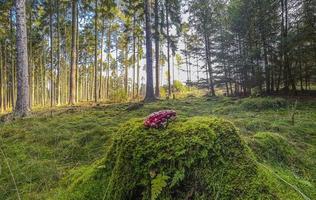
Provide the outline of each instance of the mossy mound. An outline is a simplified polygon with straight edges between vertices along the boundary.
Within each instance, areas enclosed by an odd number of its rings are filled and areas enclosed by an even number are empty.
[[[290,164],[296,160],[296,156],[294,147],[282,136],[280,134],[271,132],[259,132],[254,135],[254,139],[252,143],[251,144],[253,151],[255,152],[259,159],[266,161],[289,165]]]
[[[177,121],[171,124],[164,130],[144,129],[142,120],[131,120],[123,126],[113,140],[113,143],[104,159],[97,162],[92,166],[77,171],[69,180],[70,185],[67,189],[65,199],[104,199],[108,200],[133,199],[207,199],[278,199],[260,177],[258,167],[240,138],[235,127],[230,122],[215,118],[195,117],[185,120]]]
[[[240,105],[240,106],[243,110],[254,111],[252,110],[259,111],[271,109],[277,109],[286,108],[288,104],[288,103],[285,99],[281,98],[249,98],[241,100]]]

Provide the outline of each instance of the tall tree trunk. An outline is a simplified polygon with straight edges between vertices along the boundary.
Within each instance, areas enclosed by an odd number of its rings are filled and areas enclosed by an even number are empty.
[[[135,97],[135,82],[136,66],[136,34],[135,30],[136,26],[136,16],[134,13],[133,20],[133,69],[132,86],[132,99],[136,98]]]
[[[160,41],[159,24],[159,0],[155,0],[155,6],[154,10],[155,14],[155,60],[156,64],[155,69],[155,75],[156,81],[155,94],[158,99],[160,96],[160,84],[159,75],[160,71],[159,70],[160,66],[159,65],[160,53],[159,46]]]
[[[94,66],[94,102],[97,102],[97,67],[98,63],[97,59],[98,55],[98,26],[97,28],[98,24],[97,25],[98,21],[98,0],[95,0],[95,20],[94,24],[95,28],[95,56],[94,54],[95,58],[94,63],[95,61]]]
[[[107,55],[107,67],[106,71],[107,69],[106,78],[107,76],[106,83],[106,98],[109,98],[110,81],[110,68],[111,64],[110,63],[111,47],[111,37],[112,33],[111,26],[110,24],[108,32],[107,46],[108,50]]]
[[[28,71],[28,65],[27,42],[27,32],[26,27],[25,4],[25,0],[15,0],[16,14],[17,31],[16,35],[17,57],[17,99],[15,109],[14,111],[15,115],[22,117],[28,115],[29,109],[29,94]]]
[[[2,46],[2,42],[0,40],[0,113],[4,112],[3,111],[3,59],[4,51]]]
[[[79,57],[77,54],[76,59],[76,97],[75,99],[76,103],[79,102]],[[78,55],[79,51],[79,47],[80,49],[79,41],[80,37],[79,39],[80,34],[79,27],[79,11],[77,11],[77,22],[76,39],[76,50]],[[78,7],[77,9],[79,9]]]
[[[76,61],[77,53],[76,42],[77,18],[77,0],[72,0],[72,33],[71,52],[71,59],[70,74],[70,78],[69,97],[69,103],[70,105],[74,105],[75,104],[76,82]]]
[[[52,0],[50,0],[50,12],[49,16],[50,32],[50,104],[51,108],[53,106],[54,98],[54,88],[53,69],[54,71],[53,62],[53,29],[53,4]],[[32,80],[32,85],[34,84]]]
[[[11,41],[11,52],[10,50],[11,58],[11,78],[10,76],[11,82],[11,100],[12,108],[14,111],[15,101],[15,73],[14,56],[13,39],[14,35],[13,28],[13,12],[11,8],[10,13],[10,25]]]
[[[145,6],[144,10],[145,16],[146,25],[145,23],[146,41],[146,73],[147,77],[146,84],[146,90],[145,101],[149,102],[155,100],[155,97],[153,85],[153,75],[152,56],[152,43],[151,24],[151,9],[150,0],[145,0]]]
[[[168,98],[172,97],[171,96],[171,83],[170,66],[170,29],[169,25],[170,27],[169,20],[169,0],[167,0],[166,3],[166,17],[167,33],[167,59],[168,69],[167,73],[168,79],[167,77],[168,81]]]
[[[60,105],[61,103],[61,92],[60,79],[61,81],[60,74],[60,42],[60,31],[59,24],[60,6],[59,0],[57,0],[56,4],[57,4],[57,22],[56,28],[57,34],[57,83],[56,81],[57,93],[56,99],[57,101],[57,105]]]
[[[128,57],[129,52],[128,49],[129,49],[128,46],[128,41],[126,41],[125,52],[125,66],[124,81],[124,90],[126,95],[128,96],[128,68],[129,64]]]
[[[45,106],[46,102],[46,60],[45,53],[45,49],[43,46],[42,53],[43,51],[42,56],[43,57],[42,62],[43,62],[42,67],[43,72],[41,73],[43,74],[42,77],[42,93],[43,97],[42,101],[42,105]]]
[[[140,77],[140,64],[141,54],[140,56],[141,42],[139,36],[138,38],[138,43],[137,47],[138,45],[137,49],[138,47],[137,54],[137,83],[136,88],[137,90],[136,95],[138,99],[139,97],[139,93]],[[159,78],[158,81],[159,83]]]
[[[214,96],[216,95],[215,92],[213,80],[213,72],[211,64],[210,47],[210,42],[207,34],[205,33],[204,37],[205,43],[205,50],[206,60],[207,68],[209,79],[209,84],[211,95]]]
[[[103,65],[103,51],[104,35],[105,28],[104,26],[104,22],[102,19],[102,23],[101,38],[101,59],[99,75],[99,88],[98,93],[99,99],[102,99],[102,81]]]
[[[267,47],[265,39],[263,39],[264,43],[263,41],[264,57],[265,72],[265,76],[266,82],[265,80],[266,86],[266,92],[269,94],[271,92],[271,88],[270,85],[271,87],[270,77],[271,71],[270,73],[270,68],[268,60],[267,49]]]
[[[29,90],[29,94],[32,94],[32,73],[31,73],[33,65],[32,47],[32,13],[32,2],[31,0],[30,7],[29,17],[28,24],[28,32],[27,34],[29,38],[28,39],[28,46],[29,44],[28,51],[28,72]],[[32,95],[29,95],[29,107],[31,107],[32,103]]]

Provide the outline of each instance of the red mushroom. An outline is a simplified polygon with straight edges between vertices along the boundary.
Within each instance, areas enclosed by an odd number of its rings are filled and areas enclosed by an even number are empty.
[[[174,120],[176,117],[176,112],[173,110],[163,110],[161,111],[160,111],[153,113],[146,118],[144,122],[145,127],[150,128],[165,128],[170,120]]]

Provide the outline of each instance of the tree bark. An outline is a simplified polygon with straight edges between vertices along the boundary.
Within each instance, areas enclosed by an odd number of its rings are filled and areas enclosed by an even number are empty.
[[[54,97],[54,88],[53,69],[54,71],[53,62],[53,29],[53,18],[52,20],[53,14],[53,5],[52,0],[50,0],[50,12],[49,16],[50,32],[50,106],[53,107]],[[32,84],[34,84],[33,82],[32,80]]]
[[[10,79],[11,93],[11,100],[12,108],[14,111],[15,101],[15,72],[14,57],[13,40],[14,35],[13,28],[13,12],[11,8],[10,13],[10,24],[11,42],[11,52],[10,50],[11,58],[11,75]]]
[[[72,33],[71,52],[71,59],[70,74],[70,78],[69,97],[69,103],[70,105],[74,105],[75,104],[76,82],[76,59],[77,55],[76,40],[77,20],[77,0],[72,0]]]
[[[28,71],[28,65],[27,42],[27,32],[26,27],[25,4],[25,0],[15,0],[16,11],[16,15],[17,31],[16,35],[17,57],[17,97],[16,106],[14,111],[15,115],[20,117],[27,116],[29,111],[29,94]]]
[[[98,63],[97,59],[98,55],[97,50],[98,52],[98,29],[97,25],[98,19],[98,0],[96,0],[95,3],[95,25],[94,23],[95,29],[95,58],[94,63],[95,61],[94,66],[95,64],[94,69],[94,102],[97,102],[97,67]]]
[[[154,10],[155,14],[155,63],[155,75],[156,81],[155,94],[158,99],[160,96],[160,87],[159,72],[160,74],[159,67],[160,51],[159,46],[160,41],[159,24],[159,1],[157,0],[155,0],[155,6]]]
[[[60,105],[61,103],[61,96],[60,77],[60,36],[59,21],[60,5],[59,0],[57,0],[56,4],[57,4],[57,22],[56,28],[57,34],[57,83],[56,81],[57,93],[56,99],[57,101],[57,105]]]
[[[104,26],[104,22],[102,19],[102,23],[101,38],[101,59],[99,75],[99,85],[98,96],[101,101],[102,98],[102,81],[103,65],[103,51],[104,35],[105,28]]]
[[[151,24],[151,9],[150,0],[145,0],[145,9],[144,7],[145,14],[145,18],[146,24],[145,22],[146,41],[146,73],[147,77],[146,84],[146,90],[145,101],[149,102],[155,100],[155,97],[153,85],[153,75],[152,56],[152,43]]]
[[[169,0],[167,0],[166,3],[166,17],[167,33],[167,59],[168,69],[167,73],[168,85],[168,98],[172,97],[171,96],[171,82],[170,65],[170,35],[169,31],[170,29],[169,25],[170,27],[169,20]]]

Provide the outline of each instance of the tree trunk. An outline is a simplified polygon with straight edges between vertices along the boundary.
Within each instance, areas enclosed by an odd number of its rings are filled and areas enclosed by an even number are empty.
[[[125,70],[124,77],[125,75],[124,80],[124,87],[125,93],[128,97],[128,68],[129,64],[128,59],[128,52],[129,54],[128,47],[128,41],[126,41],[125,52]]]
[[[54,71],[53,66],[53,18],[52,20],[53,14],[53,5],[52,0],[50,0],[50,12],[49,16],[50,32],[50,104],[51,108],[53,105],[54,99],[53,101],[54,95],[54,88],[53,69]],[[32,83],[34,86],[33,80]],[[33,101],[33,98],[32,99]]]
[[[213,80],[213,75],[211,63],[210,49],[209,46],[209,39],[206,33],[204,36],[205,44],[205,48],[206,62],[208,71],[209,79],[209,84],[211,95],[214,96],[216,95],[215,92]]]
[[[72,32],[71,57],[70,76],[69,98],[69,103],[70,105],[74,105],[75,104],[76,86],[76,61],[77,53],[76,42],[77,18],[77,0],[72,0]]]
[[[146,41],[146,73],[147,77],[146,84],[146,90],[145,101],[149,102],[155,100],[155,97],[153,85],[153,75],[152,56],[152,43],[151,24],[151,9],[150,0],[145,0],[145,6],[144,10],[145,16],[146,25],[145,23]]]
[[[27,32],[26,28],[25,5],[25,0],[15,0],[16,11],[16,15],[17,31],[16,35],[17,57],[17,100],[14,112],[16,116],[20,116],[22,117],[28,115],[29,109],[29,94],[28,71],[28,65],[27,42]]]
[[[11,89],[11,102],[12,108],[14,111],[15,101],[15,73],[14,56],[13,39],[14,35],[13,28],[13,17],[12,8],[10,11],[10,24],[11,42],[11,52],[10,50],[11,58],[11,75],[10,79],[11,85],[10,83]]]
[[[4,112],[3,111],[3,56],[4,52],[3,50],[1,40],[0,42],[0,113]]]
[[[168,70],[167,74],[168,78],[168,98],[172,97],[171,96],[171,83],[170,66],[170,35],[169,31],[170,29],[169,24],[170,26],[169,21],[169,0],[167,0],[166,3],[166,17],[167,33],[167,58]]]
[[[155,0],[155,6],[154,10],[155,14],[155,60],[156,64],[155,69],[156,77],[155,75],[156,81],[155,94],[158,99],[160,96],[160,87],[159,72],[160,74],[159,67],[160,69],[159,65],[160,53],[159,46],[160,41],[159,24],[159,1],[157,0]]]
[[[77,55],[76,58],[76,103],[80,102],[79,101],[79,56]],[[77,11],[77,22],[76,39],[76,45],[77,53],[78,55],[80,46],[79,44],[79,41],[80,37],[79,39],[80,34],[79,27],[79,11]]]
[[[60,78],[60,38],[59,19],[60,8],[59,0],[57,0],[57,17],[56,21],[57,20],[56,30],[57,32],[57,83],[56,81],[57,93],[56,99],[57,101],[57,105],[60,105],[61,103],[61,95]]]
[[[135,96],[135,82],[136,66],[136,34],[135,30],[136,26],[136,17],[134,13],[133,20],[133,70],[132,87],[132,97],[134,100]]]
[[[95,3],[95,25],[94,23],[95,29],[95,58],[94,63],[95,61],[94,66],[95,64],[94,69],[94,102],[97,102],[97,67],[98,63],[97,59],[98,55],[98,29],[97,25],[98,19],[98,0],[96,0]]]
[[[102,98],[102,81],[103,65],[103,51],[104,35],[105,28],[104,25],[104,21],[102,21],[101,39],[101,59],[99,75],[99,87],[98,94],[100,101]]]
[[[137,49],[138,47],[137,54],[137,81],[136,90],[137,88],[136,95],[138,99],[139,97],[139,93],[140,77],[140,61],[141,57],[140,53],[141,45],[140,39],[138,36],[138,45]],[[159,83],[159,78],[158,81]]]
[[[111,47],[111,27],[110,25],[108,32],[108,39],[107,43],[108,48],[107,57],[107,72],[106,77],[107,75],[106,86],[106,97],[109,98],[110,81],[110,68],[111,64],[110,63]]]

